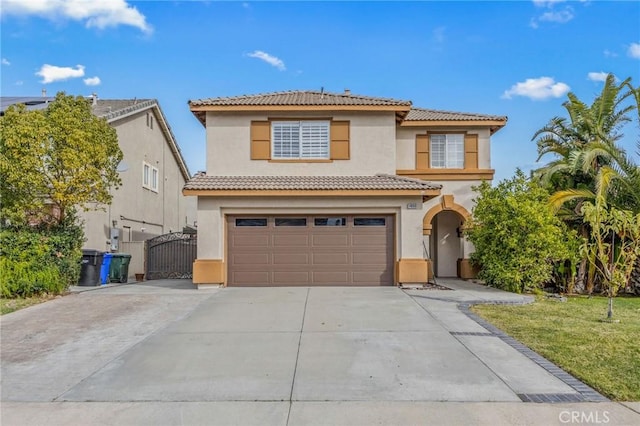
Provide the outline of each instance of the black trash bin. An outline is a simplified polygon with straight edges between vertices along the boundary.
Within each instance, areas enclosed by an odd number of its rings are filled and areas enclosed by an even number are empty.
[[[100,286],[100,278],[104,252],[90,249],[82,249],[82,258],[80,276],[78,284],[80,286]]]
[[[127,283],[128,279],[128,271],[131,258],[131,255],[126,253],[112,253],[110,268],[109,278],[110,282]]]

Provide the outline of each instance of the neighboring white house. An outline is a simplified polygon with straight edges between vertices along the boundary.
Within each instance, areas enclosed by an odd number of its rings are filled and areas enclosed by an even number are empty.
[[[126,99],[122,100],[98,99],[95,95],[88,99],[96,116],[105,118],[117,133],[119,145],[124,155],[118,170],[122,181],[121,188],[112,192],[113,200],[110,206],[101,206],[104,210],[80,212],[80,217],[84,222],[85,242],[83,248],[115,252],[133,252],[129,274],[144,272],[143,241],[170,232],[182,232],[184,228],[194,228],[196,220],[196,203],[194,198],[183,196],[182,189],[191,176],[176,139],[156,99]],[[9,105],[23,103],[30,109],[44,108],[56,99],[52,97],[2,97],[3,112]]]
[[[232,286],[286,285],[390,285],[401,283],[425,283],[433,270],[437,276],[473,277],[468,258],[473,248],[462,236],[461,229],[472,208],[472,186],[493,178],[490,160],[490,136],[506,124],[507,117],[413,108],[410,101],[317,91],[290,91],[265,94],[192,100],[189,108],[206,129],[207,147],[207,171],[189,180],[183,192],[198,198],[198,258],[194,264],[193,279],[198,285],[221,284]]]

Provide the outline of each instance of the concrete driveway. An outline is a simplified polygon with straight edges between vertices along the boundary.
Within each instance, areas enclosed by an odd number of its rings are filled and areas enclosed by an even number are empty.
[[[266,425],[347,424],[566,424],[561,416],[578,411],[606,417],[613,424],[640,424],[638,406],[615,404],[486,324],[480,325],[464,309],[464,303],[484,301],[525,304],[527,298],[452,279],[442,283],[453,290],[404,290],[397,288],[229,288],[197,291],[189,281],[155,281],[84,291],[2,317],[2,425],[62,424],[247,424]]]

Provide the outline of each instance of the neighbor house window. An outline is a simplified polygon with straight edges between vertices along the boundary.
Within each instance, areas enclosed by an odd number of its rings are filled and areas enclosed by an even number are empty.
[[[464,134],[431,134],[430,139],[431,167],[434,168],[464,168]]]
[[[329,159],[329,127],[330,125],[328,121],[274,121],[272,124],[272,158],[277,159]]]
[[[153,166],[151,170],[152,172],[151,186],[150,189],[156,192],[158,191],[158,184],[159,176],[158,169],[154,167]]]
[[[151,190],[158,193],[159,181],[159,172],[157,168],[148,163],[143,162],[143,187]]]
[[[151,165],[147,164],[148,163],[143,163],[143,187],[148,188],[150,188],[151,176]]]

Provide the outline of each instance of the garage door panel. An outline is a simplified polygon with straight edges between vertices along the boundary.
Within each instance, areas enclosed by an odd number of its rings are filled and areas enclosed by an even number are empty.
[[[228,285],[257,286],[363,285],[393,285],[393,216],[376,216],[384,219],[385,226],[354,226],[355,215],[346,215],[340,226],[323,226],[327,216],[306,215],[306,226],[274,226],[276,218],[282,223],[289,223],[284,216],[267,216],[268,226],[234,226],[236,217],[227,215],[228,248]],[[303,216],[295,216],[300,223]],[[316,225],[315,218],[324,218],[317,221],[320,225]],[[376,215],[365,215],[375,219]],[[375,223],[368,218],[367,223]]]
[[[309,265],[310,255],[306,253],[285,253],[281,254],[277,253],[273,253],[273,265]]]
[[[312,273],[313,282],[319,285],[328,285],[349,284],[350,280],[350,272],[346,271],[317,271]]]
[[[273,271],[273,282],[279,285],[310,285],[310,272],[300,271]]]
[[[314,234],[312,237],[312,247],[347,247],[349,244],[349,236],[346,234],[322,233],[324,234]]]
[[[307,247],[309,244],[309,234],[292,234],[286,233],[280,234],[274,233],[273,238],[273,247],[289,247],[293,246],[298,247]],[[275,232],[280,231],[277,227]]]
[[[267,271],[240,271],[231,273],[229,277],[231,282],[237,285],[270,285],[270,273]]]
[[[233,265],[268,265],[271,263],[270,259],[270,255],[267,253],[249,253],[245,254],[233,254],[231,257],[231,261]]]
[[[339,253],[332,252],[334,253],[313,253],[312,256],[313,261],[313,265],[349,265],[350,261],[349,254],[345,252]]]

